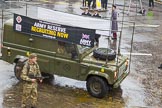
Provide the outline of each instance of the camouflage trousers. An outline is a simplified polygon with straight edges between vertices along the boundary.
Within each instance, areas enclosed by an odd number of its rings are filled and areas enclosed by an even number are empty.
[[[22,108],[26,107],[28,102],[30,101],[31,106],[36,106],[37,102],[38,93],[37,92],[37,83],[27,83],[25,82],[23,86],[23,92],[21,106]]]

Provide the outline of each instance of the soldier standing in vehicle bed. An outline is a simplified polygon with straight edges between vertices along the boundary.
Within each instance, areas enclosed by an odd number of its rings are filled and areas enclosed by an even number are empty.
[[[37,87],[38,83],[36,79],[33,79],[28,76],[32,75],[36,77],[39,76],[41,76],[41,74],[38,63],[37,62],[37,55],[35,53],[31,53],[33,54],[30,54],[29,59],[24,66],[22,70],[21,79],[24,81],[23,90],[22,102],[21,106],[22,108],[26,108],[27,102],[29,99],[30,97],[31,99],[30,98],[31,102],[31,106],[32,104],[31,108],[36,108],[37,100],[37,95],[38,97],[37,91]],[[39,81],[42,82],[42,80]]]

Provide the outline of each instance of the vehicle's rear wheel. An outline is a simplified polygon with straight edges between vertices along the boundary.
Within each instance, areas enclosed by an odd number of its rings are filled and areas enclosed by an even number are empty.
[[[106,96],[108,92],[109,88],[109,87],[105,80],[99,77],[95,76],[90,76],[92,77],[88,78],[86,85],[88,92],[90,95],[98,98],[102,98]]]

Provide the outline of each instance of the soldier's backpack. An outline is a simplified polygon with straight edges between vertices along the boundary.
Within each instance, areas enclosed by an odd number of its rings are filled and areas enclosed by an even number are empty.
[[[14,72],[17,79],[20,80],[21,80],[20,75],[21,77],[22,70],[28,59],[29,58],[20,58],[16,64],[14,68]],[[28,64],[27,69],[29,72],[30,67]]]

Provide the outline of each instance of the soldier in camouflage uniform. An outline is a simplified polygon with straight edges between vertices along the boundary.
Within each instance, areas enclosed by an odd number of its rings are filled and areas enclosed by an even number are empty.
[[[22,70],[21,79],[24,81],[23,90],[22,102],[21,106],[22,108],[26,108],[27,102],[29,99],[30,97],[31,102],[31,106],[32,104],[31,108],[36,108],[37,100],[37,95],[38,97],[37,91],[37,87],[38,83],[36,79],[31,78],[28,76],[32,75],[36,77],[37,76],[41,76],[40,70],[38,65],[37,62],[37,55],[35,53],[31,53],[33,54],[30,54],[29,59],[24,66]],[[42,82],[42,80],[39,81]]]

